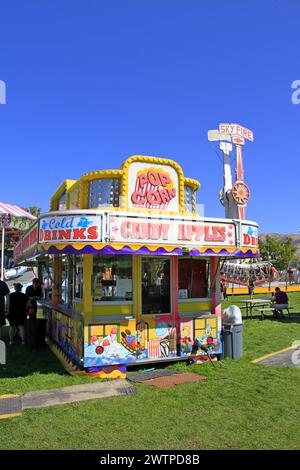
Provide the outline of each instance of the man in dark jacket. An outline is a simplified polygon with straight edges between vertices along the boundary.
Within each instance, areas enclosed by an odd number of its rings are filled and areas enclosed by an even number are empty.
[[[9,307],[9,313],[8,318],[10,325],[9,336],[10,344],[12,344],[18,327],[22,344],[24,344],[24,323],[27,316],[27,303],[28,299],[26,294],[22,293],[22,284],[18,283],[14,284],[15,292],[10,294]]]
[[[7,285],[4,281],[0,280],[0,340],[1,338],[1,332],[2,326],[6,325],[5,316],[5,297],[6,299],[6,307],[8,310],[9,298],[9,289]]]
[[[28,313],[31,318],[36,318],[37,310],[37,300],[42,298],[43,293],[42,288],[38,279],[34,278],[32,281],[32,285],[27,287],[26,292],[26,294],[28,298]]]

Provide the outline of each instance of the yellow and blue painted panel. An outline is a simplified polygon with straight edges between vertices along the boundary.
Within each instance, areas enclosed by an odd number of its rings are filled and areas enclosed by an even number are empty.
[[[175,321],[172,316],[149,315],[144,317],[139,323],[134,320],[125,321],[106,321],[100,324],[91,324],[85,327],[84,358],[84,367],[90,367],[118,364],[127,364],[152,359],[160,359],[177,356]]]
[[[75,363],[80,364],[83,357],[83,320],[72,318],[62,313],[55,310],[51,310],[50,318],[48,318],[48,335],[52,340],[56,344],[60,347],[62,351],[68,355]]]
[[[204,355],[208,349],[208,353],[220,354],[222,350],[220,334],[221,336],[221,322],[219,317],[215,316],[216,317],[198,318],[189,318],[181,319],[180,326],[180,352],[182,357],[193,355],[191,354]]]

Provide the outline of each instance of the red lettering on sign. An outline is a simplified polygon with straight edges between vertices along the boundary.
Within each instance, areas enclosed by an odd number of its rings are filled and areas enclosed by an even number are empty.
[[[59,230],[58,233],[59,240],[70,240],[71,238],[71,230],[69,229],[67,230]],[[44,231],[47,232],[47,230]],[[49,239],[51,239],[50,237]],[[49,232],[50,234],[50,231]]]
[[[147,176],[145,174],[141,174],[139,177],[139,184],[142,189],[147,182]]]
[[[171,179],[170,179],[169,175],[165,174],[161,172],[158,173],[161,183],[164,188],[166,185],[171,183]]]
[[[247,245],[257,246],[258,244],[258,238],[253,236],[251,236],[247,234],[243,234],[243,245],[249,246]]]
[[[148,180],[153,186],[158,186],[160,183],[160,181],[158,173],[154,171],[150,170],[149,170],[147,174]]]
[[[215,226],[205,226],[204,233],[205,231],[205,241],[210,241],[221,242],[225,241],[226,237],[226,229],[225,227]]]
[[[57,240],[57,230],[53,230],[52,235],[52,240]]]
[[[88,228],[88,239],[93,240],[97,239],[98,237],[98,228],[97,226],[93,226]]]
[[[200,241],[203,239],[204,231],[204,227],[202,226],[198,226],[197,224],[195,231],[195,239],[196,241]]]
[[[149,208],[157,208],[165,210],[172,199],[176,197],[176,188],[172,187],[172,180],[168,173],[161,170],[152,169],[147,170],[147,173],[143,173],[137,176],[137,180],[135,185],[135,189],[131,196],[131,201],[135,206]]]
[[[161,204],[161,198],[158,192],[150,191],[148,191],[146,197],[149,204],[154,206]]]
[[[170,225],[169,224],[145,222],[135,222],[123,221],[120,228],[121,234],[124,239],[133,239],[156,240],[161,239],[168,240],[168,233]]]
[[[171,200],[170,199],[168,191],[164,189],[159,189],[158,191],[161,198],[162,203],[166,204],[167,203]]]
[[[158,240],[160,238],[161,228],[158,224],[150,224],[149,229],[149,238],[152,240]]]
[[[130,226],[130,222],[124,221],[121,224],[121,233],[122,237],[126,239],[128,238],[127,233],[128,227]]]
[[[186,239],[184,237],[184,224],[179,224],[178,231],[178,240],[182,240]]]
[[[86,238],[85,232],[85,228],[77,229],[76,227],[74,230],[73,238],[74,240],[81,239],[85,240]]]
[[[162,232],[162,239],[164,240],[168,240],[168,234],[170,226],[169,224],[161,224]]]
[[[132,192],[131,199],[134,204],[140,205],[143,205],[145,202],[145,197],[141,192],[137,191],[133,193]]]
[[[250,245],[251,241],[251,239],[249,235],[248,234],[244,234],[243,237],[243,244],[246,245]]]
[[[44,233],[44,239],[45,241],[50,240],[51,240],[51,231],[49,230],[45,230]]]
[[[252,235],[251,240],[252,245],[253,245],[257,246],[258,244],[258,238],[257,238],[253,236]]]

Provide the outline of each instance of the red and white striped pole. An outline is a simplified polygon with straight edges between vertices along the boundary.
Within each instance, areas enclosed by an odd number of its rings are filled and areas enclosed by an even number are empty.
[[[239,181],[244,182],[244,173],[242,155],[242,146],[238,144],[236,144],[236,181]],[[246,216],[246,209],[245,205],[242,205],[238,204],[238,209],[239,219],[244,220],[245,220]]]

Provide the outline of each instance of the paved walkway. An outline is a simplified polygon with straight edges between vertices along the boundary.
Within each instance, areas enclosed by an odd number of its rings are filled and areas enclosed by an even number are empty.
[[[100,399],[108,397],[118,396],[135,395],[136,391],[134,387],[125,380],[121,379],[117,379],[105,382],[98,382],[80,385],[71,386],[58,389],[30,392],[22,396],[22,409],[46,407],[55,405],[59,405],[77,402],[94,399]]]
[[[252,362],[256,363],[269,366],[285,366],[294,367],[300,369],[300,349],[292,348],[288,348],[288,350],[280,351],[259,359]]]

